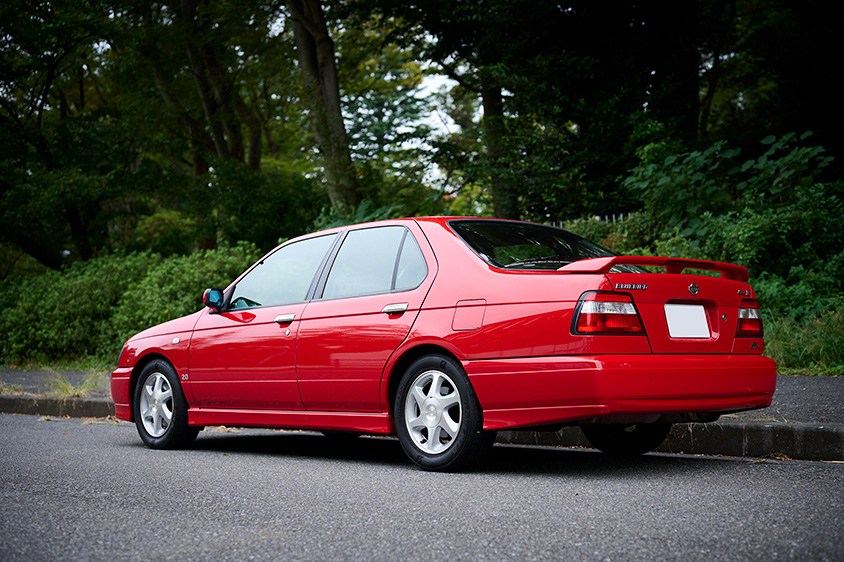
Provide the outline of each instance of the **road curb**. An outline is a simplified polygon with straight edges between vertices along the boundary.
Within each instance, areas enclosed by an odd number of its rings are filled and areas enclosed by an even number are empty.
[[[807,460],[844,461],[844,424],[830,424],[795,422],[769,422],[732,420],[705,424],[679,424],[674,426],[668,438],[657,451],[673,453],[719,455],[742,457],[784,456],[792,459]],[[97,398],[79,398],[65,399],[26,395],[0,395],[0,413],[5,413],[78,418],[114,416],[113,401]],[[498,433],[497,443],[561,447],[591,447],[579,427],[564,427],[558,432],[504,431]]]
[[[661,452],[751,457],[784,456],[792,459],[807,460],[844,461],[844,424],[822,424],[797,422],[722,421],[705,424],[700,423],[675,425],[666,441],[657,450]],[[591,447],[579,427],[566,427],[557,432],[511,431],[499,432],[497,442],[540,446]]]
[[[70,398],[66,399],[37,396],[15,395],[0,395],[0,413],[22,414],[61,417],[66,416],[76,418],[99,417],[106,417],[114,415],[114,406],[110,400],[90,398]]]

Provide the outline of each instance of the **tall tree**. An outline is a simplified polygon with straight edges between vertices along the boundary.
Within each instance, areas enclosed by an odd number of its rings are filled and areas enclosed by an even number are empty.
[[[62,264],[64,252],[72,252],[76,257],[87,259],[96,253],[106,235],[104,204],[121,191],[121,178],[128,171],[132,156],[131,135],[93,85],[97,77],[95,41],[105,14],[103,10],[60,0],[35,5],[11,0],[0,5],[0,50],[2,54],[0,73],[0,177],[0,236],[16,245],[47,267],[56,268]]]
[[[361,202],[359,181],[351,159],[347,135],[342,113],[334,43],[330,35],[322,5],[319,0],[288,0],[287,4],[290,11],[296,43],[298,59],[311,113],[311,121],[319,149],[323,156],[329,196],[333,205],[355,207]]]

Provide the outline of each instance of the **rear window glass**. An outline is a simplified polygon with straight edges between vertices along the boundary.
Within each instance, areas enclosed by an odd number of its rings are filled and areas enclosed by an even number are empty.
[[[543,270],[554,270],[581,259],[610,256],[615,254],[576,235],[561,229],[529,223],[487,220],[456,220],[448,223],[454,232],[483,259],[492,266],[505,269]]]

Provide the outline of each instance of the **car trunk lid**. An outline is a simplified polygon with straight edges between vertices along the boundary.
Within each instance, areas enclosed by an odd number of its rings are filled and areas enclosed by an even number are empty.
[[[559,269],[560,273],[605,273],[615,291],[630,295],[640,316],[653,353],[700,354],[718,354],[734,352],[739,311],[743,300],[753,298],[753,293],[747,282],[747,270],[740,266],[715,262],[646,256],[617,256],[582,260]],[[620,271],[624,265],[664,266],[667,273],[653,273]],[[687,269],[713,271],[721,276],[682,274]]]

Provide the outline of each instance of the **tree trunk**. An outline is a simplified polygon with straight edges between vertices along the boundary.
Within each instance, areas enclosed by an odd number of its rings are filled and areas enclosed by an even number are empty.
[[[481,93],[484,112],[483,125],[485,145],[490,166],[489,171],[494,214],[499,218],[516,219],[520,218],[516,193],[510,177],[509,168],[506,162],[506,151],[503,100],[501,88],[491,84],[482,71],[481,76]]]
[[[74,202],[68,200],[65,204],[65,216],[71,229],[71,236],[80,258],[84,261],[87,261],[93,257],[93,252],[88,235],[87,229],[77,206]]]
[[[342,116],[333,42],[329,34],[320,0],[288,0],[297,48],[297,54],[303,78],[306,94],[311,107],[311,118],[318,146],[323,157],[329,197],[334,207],[343,206],[357,207],[360,203],[360,185],[351,158],[345,126]]]
[[[185,49],[202,107],[209,124],[212,138],[217,156],[226,159],[230,158],[229,147],[225,139],[224,123],[221,118],[219,107],[213,95],[211,87],[208,83],[205,63],[196,45],[197,26],[196,17],[196,3],[192,0],[181,0],[181,10],[178,13],[184,25],[185,41]]]

